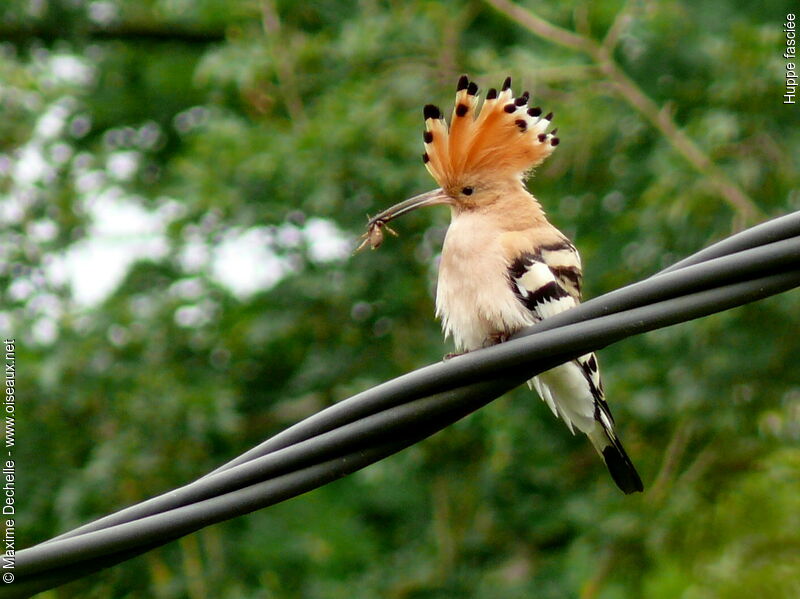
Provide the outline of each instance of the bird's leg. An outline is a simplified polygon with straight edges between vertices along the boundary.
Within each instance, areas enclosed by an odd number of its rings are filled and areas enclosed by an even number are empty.
[[[498,332],[488,336],[482,347],[488,347],[508,341],[511,337],[511,333],[505,332]],[[467,354],[470,350],[462,352],[447,353],[443,358],[444,362],[455,357]]]
[[[486,347],[497,344],[506,342],[511,336],[509,333],[502,332],[498,332],[491,335],[487,338],[487,342],[485,344]]]

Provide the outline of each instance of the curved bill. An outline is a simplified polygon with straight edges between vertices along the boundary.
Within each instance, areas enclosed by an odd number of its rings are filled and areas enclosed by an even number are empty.
[[[403,201],[387,209],[370,219],[368,226],[380,222],[384,224],[404,214],[421,207],[449,203],[450,199],[440,187],[433,190],[413,197]]]
[[[413,197],[403,201],[383,211],[370,219],[367,225],[368,231],[364,234],[362,243],[355,251],[360,250],[368,244],[374,249],[380,246],[383,240],[383,228],[396,236],[395,232],[387,226],[388,222],[420,207],[452,203],[451,199],[440,187],[431,191]]]

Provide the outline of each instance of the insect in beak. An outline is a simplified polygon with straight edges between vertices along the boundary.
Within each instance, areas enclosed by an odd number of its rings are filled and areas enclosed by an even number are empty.
[[[382,220],[371,219],[368,224],[368,230],[359,238],[363,240],[353,253],[356,254],[369,244],[371,250],[377,249],[382,244],[384,236],[383,233],[383,228],[397,238],[398,233],[392,229]]]
[[[388,227],[387,223],[404,214],[421,207],[448,203],[452,201],[440,187],[431,191],[413,197],[397,204],[380,213],[368,221],[367,230],[361,238],[363,240],[354,253],[358,252],[368,245],[374,250],[382,244],[384,236],[383,229],[395,236],[399,236],[394,230]]]

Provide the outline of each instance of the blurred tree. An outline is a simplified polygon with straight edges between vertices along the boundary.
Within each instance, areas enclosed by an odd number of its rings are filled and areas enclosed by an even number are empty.
[[[0,8],[0,330],[18,340],[19,389],[20,548],[192,479],[308,414],[374,384],[440,358],[447,350],[431,312],[435,265],[447,219],[446,211],[410,215],[380,252],[348,256],[368,214],[434,185],[419,161],[422,104],[450,102],[456,77],[467,71],[487,89],[508,75],[555,113],[563,145],[529,185],[557,225],[574,238],[585,259],[587,297],[636,281],[745,224],[800,208],[798,112],[784,103],[783,23],[793,3],[571,1],[513,5],[505,0],[381,2],[46,0],[7,0]],[[800,577],[797,482],[800,471],[800,379],[795,364],[798,293],[624,342],[601,352],[609,399],[648,490],[641,498],[619,495],[584,439],[571,439],[532,393],[521,389],[421,445],[316,492],[228,524],[215,526],[131,562],[54,591],[52,597],[669,597],[797,597]]]

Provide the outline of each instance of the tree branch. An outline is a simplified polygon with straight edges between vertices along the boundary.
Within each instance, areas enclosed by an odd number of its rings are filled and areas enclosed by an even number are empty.
[[[280,18],[273,0],[262,0],[262,26],[273,52],[275,63],[275,68],[279,86],[284,99],[284,103],[290,116],[295,123],[302,123],[306,120],[304,107],[296,83],[294,66],[290,62],[291,53],[280,47],[287,42],[283,33]]]
[[[628,0],[625,5],[617,14],[611,26],[604,37],[602,44],[608,52],[612,52],[616,46],[622,34],[630,23],[632,19],[630,14],[628,14],[628,10],[630,3]]]
[[[538,36],[560,45],[586,53],[591,53],[592,46],[596,45],[593,40],[554,25],[508,0],[485,0],[502,14],[526,28]]]

